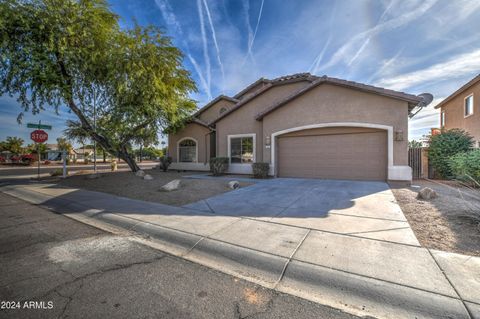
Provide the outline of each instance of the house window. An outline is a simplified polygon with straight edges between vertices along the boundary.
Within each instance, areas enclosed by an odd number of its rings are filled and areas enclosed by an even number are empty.
[[[441,114],[441,124],[440,122],[441,127],[444,127],[445,125],[445,111],[442,111]]]
[[[230,137],[230,156],[232,164],[239,164],[254,163],[254,136],[252,135],[250,136]]]
[[[219,112],[219,114],[222,114],[228,110],[224,107],[222,107]]]
[[[473,94],[468,96],[467,96],[464,101],[464,116],[466,117],[472,115],[474,110],[472,109],[474,108],[473,101]]]
[[[179,161],[182,162],[196,162],[197,160],[197,144],[195,140],[191,139],[185,139],[179,142]]]

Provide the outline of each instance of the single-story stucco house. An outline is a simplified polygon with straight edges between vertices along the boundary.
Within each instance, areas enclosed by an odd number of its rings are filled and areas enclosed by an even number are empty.
[[[412,110],[423,103],[423,97],[325,76],[318,77],[307,73],[299,73],[270,80],[261,78],[232,97],[221,95],[196,112],[185,126],[168,137],[168,150],[173,162],[170,169],[193,170],[208,170],[210,157],[230,157],[229,173],[248,174],[252,172],[251,163],[256,162],[270,163],[270,175],[281,177],[411,181],[411,169],[408,165],[408,118]]]

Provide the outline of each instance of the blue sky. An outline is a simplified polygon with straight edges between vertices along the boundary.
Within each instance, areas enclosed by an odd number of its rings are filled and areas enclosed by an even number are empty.
[[[431,92],[435,98],[433,104],[418,114],[410,123],[409,138],[417,138],[426,133],[430,127],[437,127],[439,122],[438,111],[432,107],[480,72],[480,0],[387,0],[383,1],[351,0],[340,1],[256,0],[144,0],[140,1],[122,0],[110,0],[112,10],[120,16],[122,26],[129,27],[136,21],[142,25],[153,24],[163,27],[166,33],[185,54],[185,67],[189,69],[200,91],[192,96],[201,106],[219,94],[232,95],[260,77],[270,78],[298,72],[308,72],[318,75],[327,75],[412,93]],[[23,125],[18,125],[15,120],[21,109],[14,99],[3,95],[0,99],[0,141],[11,135],[20,136],[27,141],[29,135],[25,123],[39,120],[55,127],[50,133],[51,142],[62,133],[65,119],[75,117],[65,109],[61,109],[59,116],[49,111],[37,116],[26,115]]]

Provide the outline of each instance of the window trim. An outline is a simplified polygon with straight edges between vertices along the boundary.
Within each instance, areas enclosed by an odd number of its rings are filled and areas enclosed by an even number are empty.
[[[446,121],[446,114],[445,110],[443,110],[441,111],[440,126],[441,128],[445,127]]]
[[[474,115],[474,94],[472,93],[468,95],[464,98],[463,108],[464,118],[470,117],[470,116]],[[467,115],[466,114],[466,100],[470,97],[472,97],[472,113]]]
[[[195,138],[191,137],[184,137],[177,141],[177,162],[180,163],[198,163],[198,142]],[[195,149],[195,158],[194,162],[181,162],[180,159],[180,143],[185,140],[189,140],[187,139],[193,140],[195,143],[196,144]]]
[[[249,133],[245,134],[241,134],[227,135],[227,149],[229,161],[230,166],[231,165],[239,165],[246,166],[246,165],[250,166],[251,164],[256,162],[256,133]],[[231,163],[231,139],[234,138],[242,138],[244,137],[253,137],[253,162],[251,163]]]

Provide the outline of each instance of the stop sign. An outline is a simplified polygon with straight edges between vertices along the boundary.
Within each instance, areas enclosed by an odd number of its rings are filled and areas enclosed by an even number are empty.
[[[32,132],[31,133],[31,139],[35,142],[39,143],[43,143],[43,142],[47,141],[48,137],[48,135],[45,131],[41,130],[36,130]]]

